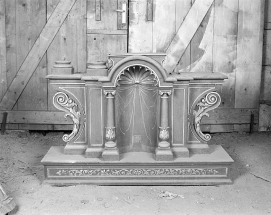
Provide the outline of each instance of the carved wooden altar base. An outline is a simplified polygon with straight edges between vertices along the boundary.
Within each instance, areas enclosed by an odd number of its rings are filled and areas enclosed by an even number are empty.
[[[206,185],[231,184],[232,182],[229,178],[229,169],[233,161],[220,145],[214,145],[210,147],[211,154],[194,154],[187,158],[178,158],[173,161],[156,161],[153,154],[141,152],[133,152],[122,154],[120,161],[109,162],[96,158],[86,158],[82,155],[64,155],[64,147],[52,147],[43,159],[42,162],[45,168],[45,183],[54,184],[87,184],[110,185]]]
[[[52,147],[42,160],[45,170],[45,182],[55,184],[89,183],[94,184],[117,185],[202,185],[227,184],[231,182],[228,172],[233,161],[221,146],[210,146],[206,143],[211,139],[210,134],[206,134],[201,131],[201,121],[203,117],[208,117],[210,111],[218,107],[222,99],[216,91],[227,77],[219,73],[193,73],[167,74],[162,66],[163,54],[147,54],[133,55],[132,54],[110,56],[108,64],[112,66],[108,69],[92,69],[83,74],[58,74],[48,76],[51,86],[55,91],[53,102],[54,106],[65,113],[73,122],[73,129],[71,134],[65,134],[62,139],[67,143],[65,147]]]

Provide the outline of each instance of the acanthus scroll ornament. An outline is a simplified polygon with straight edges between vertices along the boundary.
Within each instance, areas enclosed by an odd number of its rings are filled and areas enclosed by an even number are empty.
[[[209,141],[211,139],[211,135],[209,134],[203,134],[202,130],[201,132],[200,124],[203,116],[205,116],[209,117],[209,115],[207,112],[216,108],[220,105],[221,99],[220,95],[218,93],[214,92],[211,92],[207,94],[202,98],[201,98],[197,104],[196,103],[197,110],[194,109],[193,112],[194,119],[193,124],[195,131],[201,139],[205,141]]]
[[[72,120],[74,124],[73,127],[72,133],[70,134],[65,134],[62,139],[66,142],[68,142],[72,140],[75,137],[79,130],[80,126],[80,112],[78,106],[74,100],[69,97],[66,93],[62,92],[57,92],[53,98],[53,103],[56,108],[67,113],[65,115],[64,117],[66,118],[69,116]]]

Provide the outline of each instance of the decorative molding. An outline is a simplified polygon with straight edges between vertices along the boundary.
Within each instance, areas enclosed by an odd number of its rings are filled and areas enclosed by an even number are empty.
[[[160,131],[159,134],[159,138],[164,141],[168,139],[169,139],[169,135],[168,128],[170,127],[159,127]]]
[[[74,125],[73,124],[73,129],[71,134],[65,134],[62,139],[66,142],[68,142],[72,140],[77,134],[79,130],[80,126],[80,118],[81,114],[79,110],[78,106],[74,100],[70,98],[67,94],[62,92],[59,92],[55,94],[53,98],[53,103],[56,108],[62,111],[66,112],[67,113],[63,116],[66,118],[69,116],[72,120]]]
[[[112,70],[111,69],[114,65],[115,64],[113,60],[114,59],[112,59],[109,57],[107,62],[106,65],[108,69],[108,70]]]
[[[72,168],[70,169],[55,169],[54,174],[55,177],[78,177],[113,176],[124,176],[122,177],[131,176],[139,177],[146,176],[160,177],[163,176],[191,176],[200,175],[204,176],[221,175],[225,172],[225,168],[90,168],[80,169]]]
[[[200,124],[203,116],[205,116],[209,117],[209,115],[207,112],[216,108],[220,105],[221,99],[220,95],[216,92],[211,92],[207,94],[202,98],[200,99],[196,105],[197,109],[196,111],[194,108],[193,113],[193,117],[194,117],[192,122],[194,131],[195,131],[198,136],[204,141],[208,141],[211,139],[211,135],[209,134],[203,134],[202,130],[201,132]]]
[[[111,141],[113,141],[114,140],[116,135],[115,134],[115,127],[107,127],[105,128],[106,130],[106,135],[105,133],[106,140]]]

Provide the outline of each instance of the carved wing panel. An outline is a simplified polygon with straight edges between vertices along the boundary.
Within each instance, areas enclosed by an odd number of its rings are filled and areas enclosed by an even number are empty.
[[[209,92],[201,97],[198,101],[195,102],[193,108],[192,106],[192,111],[190,114],[191,117],[190,128],[195,136],[201,141],[205,142],[210,140],[212,135],[208,134],[204,134],[201,130],[200,125],[203,115],[204,116],[210,117],[209,116],[208,112],[216,108],[220,105],[221,101],[221,99],[220,95],[216,92]]]
[[[79,107],[77,103],[65,93],[63,92],[57,92],[53,98],[53,103],[56,108],[62,111],[66,112],[67,113],[63,116],[66,118],[69,116],[72,120],[74,124],[73,127],[72,133],[70,134],[66,134],[63,136],[63,140],[66,142],[68,142],[72,140],[77,134],[79,132],[80,126],[80,120],[81,112]]]

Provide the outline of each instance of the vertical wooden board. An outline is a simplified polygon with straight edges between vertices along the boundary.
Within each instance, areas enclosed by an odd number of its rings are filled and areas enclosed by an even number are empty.
[[[6,1],[6,47],[7,63],[6,68],[7,66],[7,80],[8,86],[9,86],[15,75],[17,71],[17,61],[16,48],[17,44],[16,43],[16,0],[10,0]]]
[[[78,0],[73,7],[60,29],[49,48],[47,52],[48,60],[48,69],[50,74],[54,63],[58,60],[66,60],[70,61],[74,68],[74,73],[81,72],[79,73],[85,72],[86,68],[86,18],[85,20],[86,12],[86,0]],[[54,8],[57,4],[57,1],[51,1],[47,3],[47,18],[49,18]]]
[[[208,12],[204,18],[195,34],[192,39],[190,44],[191,50],[191,54],[190,71],[193,72],[212,72],[213,70],[213,42],[214,12],[214,4],[209,8]]]
[[[19,17],[16,19],[24,20],[23,25],[17,27],[20,33],[24,35],[22,38],[18,39],[21,43],[16,46],[22,46],[19,50],[21,51],[21,57],[27,54],[32,47],[46,23],[46,6],[45,1],[34,1],[29,0],[23,1],[17,7],[17,11],[19,16],[24,16],[24,11],[28,15],[26,19]],[[47,74],[47,67],[46,56],[44,56],[42,60],[36,69],[34,73],[21,95],[17,103],[19,110],[47,110],[47,80],[44,78]],[[24,28],[26,30],[23,34]],[[32,21],[35,20],[35,22]]]
[[[166,1],[162,0],[155,0],[153,1],[154,7],[153,5],[154,11],[153,32],[153,50],[151,50],[155,53],[165,53],[167,48],[172,40],[176,32],[175,9],[175,0]]]
[[[56,35],[54,39],[49,47],[47,51],[47,64],[48,74],[52,74],[52,69],[55,62],[56,60],[62,60],[60,59],[59,59],[60,51],[59,47],[60,45],[60,30]],[[49,112],[50,111],[55,110],[55,108],[53,104],[53,98],[54,94],[56,91],[56,87],[52,86],[54,85],[49,85],[48,88],[48,104],[47,104]],[[47,20],[48,20],[56,7],[60,0],[47,0]]]
[[[238,16],[238,1],[228,0],[224,0],[222,1],[216,1],[215,4],[214,32],[213,58],[213,72],[217,72],[222,73],[228,76],[228,80],[224,82],[221,93],[221,99],[222,99],[220,107],[228,108],[235,106],[235,80],[237,49],[237,38]]]
[[[271,30],[271,11],[270,13],[271,9],[271,0],[265,0],[265,18],[264,29],[269,30]]]
[[[71,11],[64,23],[62,32],[63,34],[63,40],[61,40],[64,54],[67,58],[67,59],[71,61],[74,68],[74,72],[77,73],[81,73],[86,71],[86,18],[85,20],[86,14],[86,0],[77,0],[77,1]]]
[[[192,1],[190,0],[176,0],[176,4],[175,9],[176,7],[175,13],[175,17],[176,31],[178,30],[186,16],[192,5]],[[189,44],[177,65],[175,71],[177,72],[188,71],[186,72],[190,71],[190,53],[191,49]]]
[[[260,0],[239,0],[238,28],[237,47],[237,55],[236,76],[235,99],[235,108],[257,108],[259,104],[262,63],[263,24],[264,1]]]
[[[262,69],[261,91],[261,95],[260,100],[261,98],[259,109],[259,131],[270,131],[271,129],[271,108],[270,103],[271,99],[271,66],[263,66]],[[265,103],[269,103],[269,104],[265,104]]]
[[[153,50],[153,45],[152,47],[153,41],[153,28],[152,21],[146,21],[147,13],[147,1],[145,0],[131,0],[129,3],[129,31],[128,52],[131,53],[145,53],[152,52]]]
[[[6,0],[2,0],[1,2],[0,0],[0,99],[2,98],[7,89],[7,72],[6,74],[7,68],[7,61],[6,56],[7,58],[6,51],[6,17],[5,12],[6,14],[5,5]]]
[[[87,29],[91,29],[110,30],[117,30],[117,12],[114,10],[117,10],[118,6],[118,1],[116,0],[100,0],[100,4],[101,4],[100,8],[100,12],[101,20],[96,21],[96,14],[97,14],[99,9],[95,6],[96,0],[87,0]]]
[[[18,0],[16,6],[16,35],[17,51],[16,56],[17,54],[17,71],[21,66],[24,60],[35,41],[37,37],[37,32],[34,26],[35,25],[33,22],[31,14],[33,8],[31,8],[32,4],[31,5],[31,0]]]
[[[271,106],[266,104],[261,104],[259,110],[259,131],[271,131]]]
[[[262,74],[261,93],[261,100],[270,101],[271,101],[271,66],[263,66]]]
[[[86,17],[87,11],[87,0],[80,0],[75,4],[76,10],[77,12],[75,17],[76,25],[76,43],[77,57],[76,55],[77,63],[77,68],[76,72],[81,73],[82,73],[86,72],[87,60],[87,34],[87,21]]]
[[[18,109],[21,110],[47,110],[47,89],[48,91],[47,83],[47,79],[45,78],[47,74],[47,63],[46,56],[44,56],[38,66],[35,72],[28,83],[20,97],[18,101]]]
[[[264,30],[263,47],[263,65],[271,65],[271,30]]]
[[[16,7],[17,1],[15,0],[7,0],[5,1],[6,5],[6,34],[6,50],[7,62],[6,66],[7,78],[7,85],[9,86],[11,83],[16,74],[17,70],[17,56],[16,51],[17,53],[16,34]],[[9,129],[18,129],[18,125],[16,124],[7,124],[6,128]],[[15,105],[13,109],[13,110],[17,110],[17,105]]]
[[[30,10],[29,0],[19,0],[21,1],[16,1],[15,5],[15,25],[16,31],[15,29],[15,33],[16,53],[15,51],[16,59],[16,67],[12,78],[10,81],[12,82],[14,78],[22,64],[30,49],[34,42],[33,43],[33,38],[31,38],[31,29]],[[13,108],[13,110],[18,110],[18,101]],[[28,35],[30,35],[29,37],[29,41],[28,40]],[[28,42],[30,43],[29,45]]]
[[[126,53],[127,47],[127,36],[125,35],[113,35],[93,34],[88,34],[87,37],[87,44],[88,56],[87,61],[89,62],[102,61],[106,61],[108,57],[108,54],[122,53]]]
[[[52,73],[52,69],[55,61],[61,59],[58,59],[59,46],[60,42],[60,32],[58,32],[48,49],[47,52],[47,58],[48,74],[50,74]],[[60,0],[47,0],[47,20],[48,20],[56,7]]]

